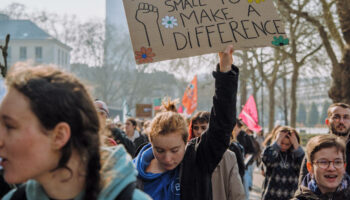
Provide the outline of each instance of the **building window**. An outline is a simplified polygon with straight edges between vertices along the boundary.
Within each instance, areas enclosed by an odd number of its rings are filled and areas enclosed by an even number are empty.
[[[35,47],[35,58],[36,62],[42,62],[42,47]]]
[[[26,60],[27,58],[27,48],[25,47],[20,47],[20,57],[19,55],[20,60]]]

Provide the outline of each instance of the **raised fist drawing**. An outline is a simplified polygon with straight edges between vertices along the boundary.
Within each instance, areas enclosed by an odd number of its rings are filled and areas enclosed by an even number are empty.
[[[157,26],[158,28],[160,38],[163,45],[164,47],[164,44],[161,32],[159,26],[158,19],[159,21],[159,15],[158,8],[152,5],[153,4],[143,3],[139,3],[136,13],[135,17],[137,21],[141,23],[144,27],[147,41],[149,46],[151,46],[151,41],[149,36],[149,32],[148,30],[150,27]]]

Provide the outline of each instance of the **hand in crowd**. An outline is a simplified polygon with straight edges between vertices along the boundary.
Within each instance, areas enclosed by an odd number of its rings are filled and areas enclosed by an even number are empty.
[[[295,150],[297,150],[299,147],[299,145],[295,132],[290,132],[292,133],[288,136],[290,140],[290,141],[292,144]]]
[[[220,62],[220,72],[227,72],[231,70],[231,66],[233,62],[233,58],[232,55],[234,51],[233,45],[228,45],[224,51],[225,52],[219,52]]]
[[[281,146],[282,140],[286,137],[288,133],[286,132],[284,132],[280,131],[277,136],[276,140],[276,144],[277,142],[278,146]]]

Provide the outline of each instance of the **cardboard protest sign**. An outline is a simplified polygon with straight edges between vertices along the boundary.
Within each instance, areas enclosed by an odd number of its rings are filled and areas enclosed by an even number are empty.
[[[222,51],[229,44],[233,44],[235,49],[247,49],[252,47],[277,46],[288,44],[282,21],[278,15],[272,0],[123,0],[136,61],[138,64],[154,62],[171,59],[187,57]]]
[[[152,104],[136,104],[136,117],[141,118],[151,118],[152,116]]]

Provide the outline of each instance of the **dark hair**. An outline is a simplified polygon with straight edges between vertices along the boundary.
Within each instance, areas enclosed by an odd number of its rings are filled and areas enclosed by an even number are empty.
[[[132,123],[132,125],[136,127],[137,126],[137,122],[135,118],[129,117],[131,118],[129,118],[125,121],[128,121]]]
[[[307,157],[307,161],[311,163],[313,162],[315,153],[316,153],[321,150],[326,148],[330,148],[335,147],[337,151],[342,153],[344,161],[346,161],[346,157],[345,150],[346,152],[346,147],[345,143],[341,138],[334,135],[326,134],[327,135],[322,135],[316,136],[310,139],[306,146]]]
[[[14,68],[10,73],[6,79],[6,83],[9,88],[15,89],[25,96],[30,100],[30,106],[31,110],[39,120],[42,127],[46,130],[53,130],[57,124],[61,122],[66,122],[69,126],[71,131],[71,135],[68,141],[61,149],[61,156],[57,166],[53,171],[62,168],[69,170],[72,174],[72,170],[67,167],[67,163],[71,157],[73,149],[77,151],[86,165],[85,184],[85,194],[84,199],[96,199],[100,190],[100,170],[101,166],[100,162],[99,141],[99,131],[100,127],[98,115],[93,102],[88,92],[83,84],[71,74],[65,73],[55,68],[47,66],[41,66],[32,68],[18,67]]]
[[[331,109],[335,107],[341,107],[346,109],[350,109],[350,105],[349,105],[345,103],[334,103],[330,105],[327,111],[327,115],[329,118],[332,114],[332,113]]]
[[[194,139],[193,128],[193,124],[196,123],[209,123],[210,113],[206,111],[199,111],[201,112],[197,112],[191,119],[189,125],[190,123],[190,126],[188,132],[188,139],[186,140],[190,141],[193,137]]]
[[[210,113],[206,111],[202,111],[198,112],[193,116],[191,120],[192,122],[192,124],[197,123],[209,123]]]
[[[236,123],[239,129],[240,128],[243,126],[243,123],[241,119],[236,118]]]

